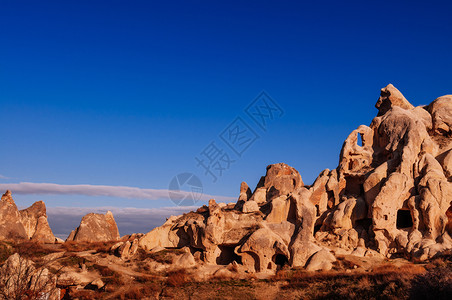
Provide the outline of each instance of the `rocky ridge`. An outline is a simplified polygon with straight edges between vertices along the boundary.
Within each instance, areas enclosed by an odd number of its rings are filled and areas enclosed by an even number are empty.
[[[270,165],[253,192],[246,183],[242,183],[238,203],[224,204],[210,200],[208,206],[203,206],[195,212],[169,218],[166,223],[144,235],[138,241],[140,247],[154,252],[163,248],[185,248],[203,263],[214,265],[238,264],[250,272],[273,272],[287,264],[292,267],[305,267],[309,270],[329,269],[338,255],[348,255],[385,258],[402,257],[421,260],[429,259],[452,249],[452,158],[452,95],[447,95],[434,100],[430,105],[415,107],[391,84],[381,90],[381,95],[376,104],[378,113],[369,126],[361,125],[349,135],[343,144],[337,169],[322,171],[312,186],[304,185],[300,175],[294,168],[282,163]]]
[[[378,113],[369,126],[361,125],[348,136],[341,149],[338,168],[322,171],[312,185],[305,185],[298,171],[284,163],[269,165],[253,192],[246,183],[242,182],[237,203],[217,203],[214,199],[196,211],[179,216],[172,216],[162,225],[144,235],[136,234],[120,238],[117,226],[112,214],[89,214],[83,217],[79,227],[72,231],[66,242],[116,241],[108,250],[122,262],[139,259],[146,253],[164,253],[168,250],[180,249],[179,257],[169,266],[155,268],[203,268],[204,275],[217,272],[260,273],[273,273],[285,266],[302,267],[309,271],[330,269],[339,257],[360,257],[367,260],[402,257],[412,260],[427,260],[452,250],[452,96],[448,95],[434,100],[430,105],[414,107],[394,86],[389,85],[381,90],[381,95],[376,104]],[[0,239],[21,239],[52,243],[56,241],[47,221],[45,204],[41,201],[24,210],[18,210],[8,190],[0,201]]]

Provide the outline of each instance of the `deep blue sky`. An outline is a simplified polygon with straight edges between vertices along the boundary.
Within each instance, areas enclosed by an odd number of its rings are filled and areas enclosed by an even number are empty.
[[[302,3],[298,1],[164,1],[58,1],[0,1],[0,101],[1,121],[0,174],[10,179],[0,179],[0,183],[27,182],[66,184],[116,185],[165,190],[173,176],[184,171],[197,173],[203,182],[205,193],[228,196],[238,196],[240,182],[245,179],[253,188],[269,163],[286,162],[299,170],[305,182],[310,185],[323,168],[336,168],[341,146],[348,134],[361,124],[369,124],[376,113],[374,105],[383,86],[393,82],[414,105],[428,104],[438,96],[452,93],[452,22],[450,1],[377,1],[323,1]],[[261,137],[215,184],[197,168],[194,158],[238,116],[247,117],[242,110],[263,90],[267,91],[286,113],[270,125],[265,133],[254,127]],[[145,207],[172,206],[171,202],[84,196],[16,195],[17,204],[24,206],[43,198],[49,206],[122,206]]]

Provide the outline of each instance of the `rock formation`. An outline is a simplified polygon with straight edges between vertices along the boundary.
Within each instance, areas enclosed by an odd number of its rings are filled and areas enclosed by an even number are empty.
[[[38,241],[46,243],[54,243],[56,239],[53,234],[47,220],[46,209],[44,201],[38,201],[28,208],[20,211],[21,219],[28,237],[32,240]]]
[[[110,241],[119,240],[120,237],[117,225],[114,218],[112,213],[109,211],[105,214],[99,214],[91,213],[83,217],[79,226],[74,230],[70,234],[66,241],[78,241],[91,242]]]
[[[0,292],[2,296],[2,299],[43,299],[56,300],[61,299],[60,294],[60,289],[56,287],[56,277],[46,268],[37,268],[33,261],[27,259],[16,253],[9,257],[6,261],[0,268]]]
[[[0,203],[0,239],[13,239],[17,238],[21,239],[25,239],[27,236],[24,226],[21,221],[21,217],[18,209],[11,195],[11,191],[8,190],[1,198]]]
[[[414,107],[392,84],[381,90],[381,95],[376,104],[378,113],[369,126],[361,125],[348,136],[343,145],[339,159],[339,166],[335,169],[322,171],[311,187],[304,185],[300,175],[294,168],[282,163],[268,166],[266,174],[259,182],[253,194],[246,183],[242,183],[237,204],[218,204],[213,200],[196,211],[168,219],[166,223],[146,234],[138,240],[139,246],[146,250],[187,247],[206,264],[226,265],[232,263],[241,265],[252,272],[272,272],[286,264],[295,267],[305,267],[309,270],[330,269],[336,255],[349,254],[358,256],[395,257],[403,256],[407,258],[427,259],[452,249],[452,182],[452,95],[440,97],[427,106]],[[358,135],[363,143],[358,143]]]
[[[28,239],[39,242],[50,243],[54,243],[56,239],[52,232],[47,220],[46,209],[44,202],[40,201],[36,202],[29,208],[19,211],[17,208],[11,195],[11,191],[8,190],[2,197],[0,203],[0,239]]]

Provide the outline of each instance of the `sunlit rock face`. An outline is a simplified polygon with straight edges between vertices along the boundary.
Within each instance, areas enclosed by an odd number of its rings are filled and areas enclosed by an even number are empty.
[[[120,237],[117,225],[114,218],[112,213],[109,211],[105,214],[101,214],[91,213],[84,216],[81,221],[80,225],[76,229],[71,232],[66,241],[87,242],[95,242],[112,241],[119,240]]]
[[[322,171],[312,185],[305,185],[298,171],[284,163],[269,165],[253,192],[246,183],[242,182],[237,203],[223,204],[210,199],[209,205],[184,215],[171,217],[161,226],[123,246],[124,250],[135,247],[133,251],[122,251],[126,256],[140,248],[146,251],[157,251],[167,247],[184,249],[185,256],[183,265],[192,266],[194,262],[209,265],[230,265],[251,272],[273,272],[286,265],[293,267],[304,267],[308,270],[329,270],[339,254],[380,258],[404,257],[410,259],[428,259],[452,249],[452,187],[450,182],[452,177],[452,96],[443,96],[433,101],[430,105],[415,107],[391,84],[383,88],[375,106],[378,110],[377,116],[371,121],[369,126],[361,125],[348,136],[341,149],[338,168]],[[82,234],[83,220],[81,226],[69,238],[75,240]]]
[[[148,233],[139,239],[139,246],[147,250],[188,247],[193,254],[207,264],[226,265],[232,263],[241,265],[251,272],[273,272],[285,264],[295,267],[305,267],[309,270],[330,269],[337,255],[349,254],[359,256],[390,257],[405,257],[409,259],[429,259],[452,248],[452,184],[452,96],[443,96],[433,101],[430,105],[415,107],[391,84],[381,90],[381,95],[376,104],[378,113],[369,126],[361,125],[346,138],[340,154],[339,164],[336,169],[322,171],[313,184],[305,186],[297,170],[283,163],[270,165],[252,193],[247,183],[242,183],[237,203],[225,205],[211,200],[208,205],[190,213],[168,219],[166,223]]]
[[[33,205],[26,209],[19,211],[12,197],[11,191],[8,190],[2,197],[0,201],[0,239],[15,240],[30,240],[45,243],[52,243],[56,242],[55,236],[54,236],[47,220],[46,209],[44,202],[42,201],[35,202]]]

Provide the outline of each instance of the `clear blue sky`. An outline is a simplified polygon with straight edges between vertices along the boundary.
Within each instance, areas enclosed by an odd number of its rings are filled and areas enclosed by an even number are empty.
[[[150,189],[167,189],[171,178],[181,172],[194,172],[203,181],[204,193],[236,197],[242,180],[254,187],[269,163],[286,162],[299,170],[306,184],[310,184],[323,169],[336,167],[341,146],[348,134],[361,124],[369,124],[376,113],[374,105],[383,86],[391,82],[415,105],[427,104],[439,96],[452,93],[452,22],[450,1],[374,1],[312,1],[304,3],[297,1],[54,1],[0,1],[0,108],[1,114],[0,183],[32,182],[71,185],[81,184],[136,187]],[[215,183],[196,166],[195,157],[212,141],[226,149],[218,135],[239,115],[261,136]],[[26,206],[39,199],[45,200],[48,206],[78,206],[87,207],[120,206],[152,208],[174,205],[168,200],[147,200],[75,195],[15,195],[17,205]],[[263,89],[284,109],[284,115],[272,122],[264,133],[243,111]]]

